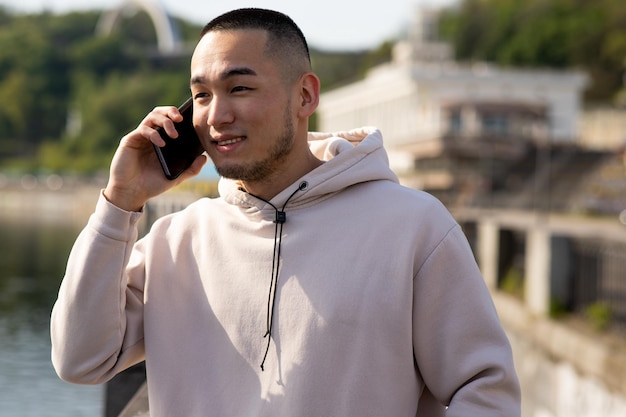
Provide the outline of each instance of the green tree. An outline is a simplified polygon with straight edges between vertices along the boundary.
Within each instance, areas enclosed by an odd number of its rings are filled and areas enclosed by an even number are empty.
[[[452,42],[460,60],[484,60],[507,66],[562,68],[579,68],[587,71],[592,79],[592,85],[587,94],[587,100],[600,101],[610,100],[622,87],[622,78],[626,53],[626,11],[621,0],[462,0],[458,7],[448,10],[442,17],[440,30],[444,37]]]
[[[173,105],[181,103],[189,96],[188,75],[181,72],[176,73],[166,72],[142,72],[130,75],[115,73],[103,80],[96,77],[81,80],[81,90],[77,95],[72,106],[72,113],[80,120],[79,129],[69,132],[59,141],[48,143],[41,148],[39,164],[57,171],[68,171],[80,173],[87,173],[107,168],[113,153],[122,136],[136,127],[149,111],[157,105]]]
[[[4,103],[0,108],[0,117],[3,127],[0,137],[0,152],[5,153],[18,152],[32,154],[40,142],[50,134],[58,133],[64,124],[66,110],[62,104],[67,100],[69,92],[68,63],[63,54],[51,46],[48,39],[40,29],[39,19],[33,18],[16,19],[11,25],[0,27],[0,102]]]
[[[107,37],[98,37],[93,33],[100,14],[95,12],[54,15],[45,13],[37,15],[11,15],[0,8],[0,20],[7,24],[0,25],[0,99],[4,104],[0,108],[0,158],[22,161],[17,165],[30,169],[77,170],[83,172],[100,168],[110,156],[121,136],[137,124],[151,108],[158,104],[176,104],[188,94],[189,57],[160,58],[155,53],[156,36],[152,23],[144,12],[122,22],[118,31]],[[71,132],[65,130],[73,119],[81,121]],[[185,24],[185,33],[192,33],[193,25]],[[77,133],[76,127],[83,127]]]

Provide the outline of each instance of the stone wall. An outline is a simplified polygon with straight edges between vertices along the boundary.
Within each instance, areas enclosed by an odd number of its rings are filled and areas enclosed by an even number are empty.
[[[534,316],[518,301],[502,294],[494,294],[494,299],[501,319],[506,329],[513,348],[518,375],[522,386],[522,417],[623,417],[626,413],[626,341],[622,339],[605,334],[598,333],[572,323],[564,323]]]

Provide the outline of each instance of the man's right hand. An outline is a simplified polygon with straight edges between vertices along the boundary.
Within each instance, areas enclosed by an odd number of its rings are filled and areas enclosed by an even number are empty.
[[[124,210],[131,211],[140,211],[149,199],[164,192],[185,180],[198,174],[206,161],[206,155],[201,155],[195,159],[192,165],[175,180],[169,180],[164,176],[152,144],[163,146],[164,142],[156,129],[161,126],[171,138],[179,137],[173,123],[182,121],[182,116],[176,107],[170,106],[156,108],[145,117],[138,127],[122,138],[111,163],[109,180],[103,194],[111,203]]]

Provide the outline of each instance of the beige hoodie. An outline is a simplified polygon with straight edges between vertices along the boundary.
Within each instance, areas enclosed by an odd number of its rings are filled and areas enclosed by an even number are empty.
[[[199,200],[183,211],[158,220],[146,237],[137,242],[135,224],[140,214],[121,211],[100,198],[96,210],[74,246],[52,316],[53,363],[61,378],[78,383],[102,383],[136,362],[146,359],[151,417],[275,417],[340,416],[413,417],[421,414],[417,402],[424,391],[441,416],[446,404],[448,417],[520,416],[519,388],[507,339],[501,327],[488,292],[463,233],[444,207],[428,194],[400,186],[389,167],[380,132],[369,127],[342,134],[310,134],[311,149],[326,162],[274,198],[270,205],[240,190],[235,181],[220,181],[220,198]],[[275,224],[276,211],[285,205],[286,223]],[[279,270],[274,296],[271,278]],[[263,338],[271,321],[271,339]],[[268,348],[263,370],[259,367]]]

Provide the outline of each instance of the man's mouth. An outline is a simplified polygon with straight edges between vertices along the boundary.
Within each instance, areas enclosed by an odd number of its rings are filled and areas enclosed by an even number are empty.
[[[213,141],[219,146],[225,146],[237,143],[242,141],[245,139],[242,137],[238,137],[234,138],[225,140],[219,140]]]

